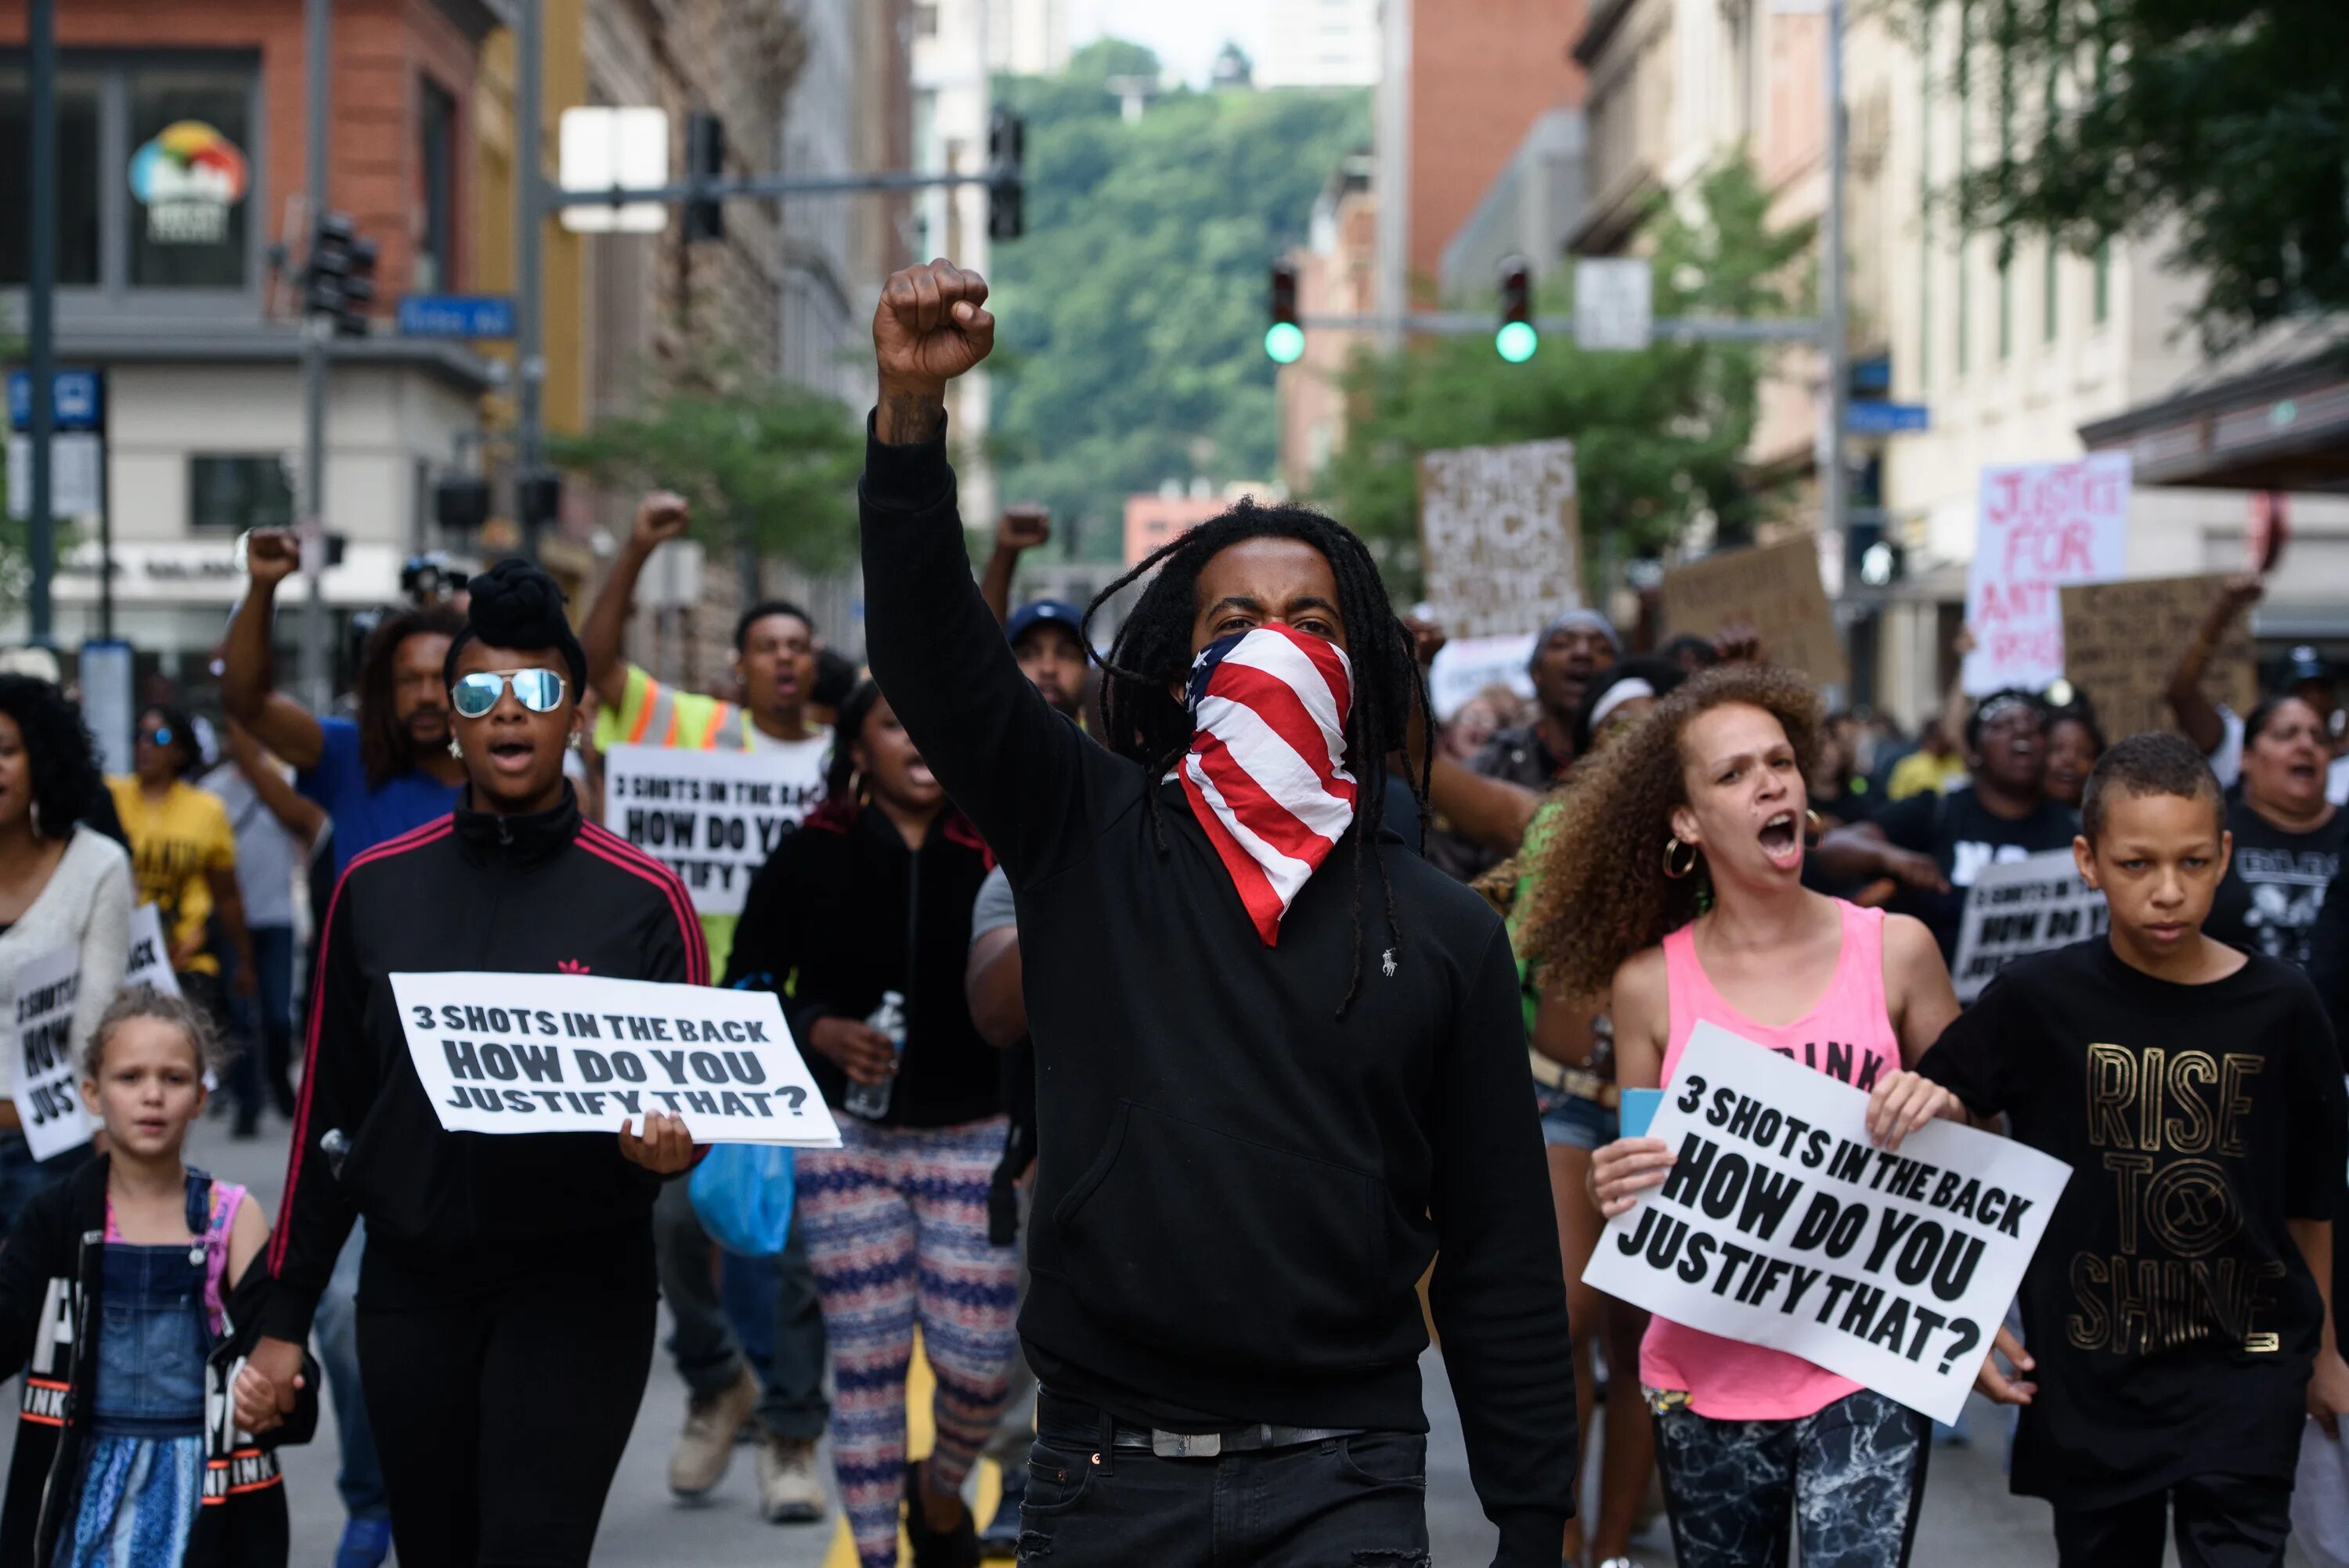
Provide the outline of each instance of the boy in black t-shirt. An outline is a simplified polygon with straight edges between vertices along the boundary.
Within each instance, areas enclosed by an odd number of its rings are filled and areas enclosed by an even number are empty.
[[[2248,1568],[2282,1563],[2303,1420],[2312,1416],[2335,1439],[2349,1385],[2329,1318],[2333,1212],[2344,1185],[2344,1099],[2342,1066],[2323,1009],[2298,970],[2208,938],[2201,931],[2230,851],[2219,785],[2190,744],[2169,735],[2137,735],[2108,750],[2089,778],[2075,852],[2083,877],[2108,898],[2108,935],[2010,965],[1918,1066],[1878,1088],[1879,1111],[1945,1086],[1979,1119],[2006,1114],[2014,1139],[2069,1162],[2074,1171],[2025,1276],[2020,1299],[2028,1352],[2000,1333],[2014,1377],[1985,1366],[1984,1391],[2023,1408],[2013,1454],[2012,1490],[2050,1500],[2064,1568],[2158,1568],[2169,1509],[2187,1568]]]

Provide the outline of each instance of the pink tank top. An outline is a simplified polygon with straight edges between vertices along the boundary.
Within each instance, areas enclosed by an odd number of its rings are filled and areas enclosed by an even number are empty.
[[[1697,1021],[1706,1020],[1864,1091],[1902,1064],[1884,992],[1882,949],[1883,913],[1837,900],[1843,936],[1837,967],[1823,997],[1804,1016],[1786,1026],[1769,1027],[1746,1016],[1716,993],[1696,956],[1692,926],[1672,932],[1663,941],[1668,982],[1669,1031],[1661,1074],[1668,1083]],[[1641,1346],[1642,1382],[1651,1388],[1686,1392],[1697,1414],[1725,1420],[1781,1420],[1806,1418],[1861,1387],[1789,1353],[1733,1341],[1659,1317],[1652,1318]]]

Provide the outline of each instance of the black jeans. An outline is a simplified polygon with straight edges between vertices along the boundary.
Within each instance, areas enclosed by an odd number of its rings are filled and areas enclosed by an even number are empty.
[[[1426,1439],[1421,1434],[1377,1431],[1280,1449],[1231,1453],[1210,1459],[1163,1459],[1146,1451],[1112,1449],[1103,1412],[1044,1390],[1038,1399],[1038,1439],[1031,1452],[1017,1562],[1042,1568],[1220,1568],[1233,1564],[1279,1568],[1428,1568],[1430,1547],[1425,1517]]]
[[[2160,1568],[2168,1518],[2174,1512],[2178,1559],[2183,1568],[2271,1568],[2283,1561],[2292,1484],[2291,1477],[2202,1476],[2187,1479],[2160,1491],[2100,1509],[2055,1508],[2054,1532],[2062,1568]]]
[[[589,1560],[605,1501],[631,1429],[650,1367],[657,1306],[653,1292],[583,1289],[579,1278],[523,1280],[479,1296],[425,1308],[371,1308],[364,1299],[382,1268],[372,1248],[356,1322],[365,1398],[389,1498],[395,1544],[400,1563],[444,1568],[584,1568]]]

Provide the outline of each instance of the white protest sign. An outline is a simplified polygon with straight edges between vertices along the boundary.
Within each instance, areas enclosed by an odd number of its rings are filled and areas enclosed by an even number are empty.
[[[2080,878],[2071,851],[2059,850],[1982,867],[1969,889],[1951,975],[1959,1001],[1971,1005],[2001,968],[2013,960],[2103,934],[2108,926],[2109,912],[2104,895],[2088,888]]]
[[[838,1147],[838,1129],[799,1055],[773,993],[576,975],[446,972],[390,975],[412,1061],[444,1130],[500,1134],[615,1130],[627,1119],[641,1131],[647,1114],[663,1110],[684,1118],[696,1141]]]
[[[72,1016],[78,991],[80,958],[77,948],[62,947],[25,960],[16,967],[14,1018],[16,1043],[13,1096],[28,1148],[36,1160],[45,1160],[89,1140],[91,1130],[78,1088],[77,1043],[72,1037]]]
[[[2106,581],[2123,576],[2132,469],[2127,453],[2100,452],[2071,462],[1986,466],[1982,471],[1976,534],[1966,599],[1966,621],[1976,641],[1962,667],[1964,690],[1976,696],[2006,687],[2042,688],[2064,673],[2062,587],[2066,584]]]
[[[1467,703],[1491,685],[1503,685],[1523,698],[1530,699],[1534,694],[1528,666],[1537,632],[1448,640],[1434,657],[1428,673],[1431,701],[1438,720],[1447,722]]]
[[[1909,1137],[1896,1154],[1871,1144],[1865,1130],[1866,1094],[1704,1022],[1690,1037],[1650,1132],[1677,1152],[1665,1183],[1605,1226],[1584,1282],[1678,1324],[1801,1357],[1944,1422],[1957,1416],[2070,1172],[2063,1163],[2014,1142],[1943,1119]]]
[[[169,947],[162,934],[157,906],[150,903],[135,906],[129,925],[129,950],[123,983],[126,987],[146,985],[161,993],[178,997],[181,993],[170,960]]]
[[[685,884],[698,913],[740,914],[750,879],[781,841],[823,796],[822,779],[783,778],[773,752],[699,750],[619,744],[605,753],[605,827],[671,867]]]

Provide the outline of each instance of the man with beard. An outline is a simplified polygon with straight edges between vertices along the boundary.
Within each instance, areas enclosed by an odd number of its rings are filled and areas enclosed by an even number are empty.
[[[357,718],[314,715],[270,686],[274,592],[299,567],[299,542],[285,530],[256,530],[247,537],[249,591],[232,616],[223,645],[221,699],[226,717],[296,769],[296,788],[327,813],[335,875],[363,851],[450,813],[465,779],[461,763],[449,750],[452,734],[443,663],[464,617],[446,603],[406,609],[386,616],[367,642],[357,677]],[[348,1516],[336,1568],[376,1568],[390,1553],[389,1509],[359,1388],[353,1307],[364,1232],[356,1228],[338,1262],[316,1321],[321,1361],[330,1384],[343,1460],[337,1481]]]

